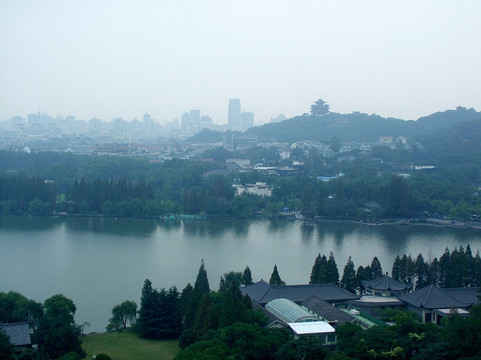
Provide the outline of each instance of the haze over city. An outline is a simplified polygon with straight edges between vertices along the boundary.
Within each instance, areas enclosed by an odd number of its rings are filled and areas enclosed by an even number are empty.
[[[4,0],[0,5],[0,120],[35,112],[70,115],[87,120],[94,117],[109,120],[119,117],[130,120],[148,113],[158,121],[178,119],[191,109],[198,109],[218,124],[227,124],[229,98],[241,98],[242,111],[255,113],[255,123],[266,122],[282,113],[288,117],[308,112],[310,104],[320,97],[327,101],[334,112],[347,113],[358,111],[405,119],[413,119],[459,105],[481,109],[481,46],[481,3],[477,1],[405,1],[330,2],[320,1],[212,1],[208,2],[186,1],[82,1],[18,1]]]

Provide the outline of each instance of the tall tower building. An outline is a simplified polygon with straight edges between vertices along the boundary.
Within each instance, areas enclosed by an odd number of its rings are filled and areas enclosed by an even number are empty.
[[[241,121],[241,110],[240,99],[229,99],[228,112],[228,125],[230,130],[235,131],[242,130]]]

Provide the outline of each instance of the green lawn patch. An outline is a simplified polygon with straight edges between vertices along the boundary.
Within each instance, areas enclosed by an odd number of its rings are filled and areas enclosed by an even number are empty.
[[[86,351],[87,355],[86,360],[92,359],[94,354],[105,353],[114,360],[169,360],[174,358],[177,354],[179,349],[177,340],[170,340],[166,341],[141,339],[135,332],[129,330],[119,333],[112,333],[90,334],[82,338],[82,348]]]

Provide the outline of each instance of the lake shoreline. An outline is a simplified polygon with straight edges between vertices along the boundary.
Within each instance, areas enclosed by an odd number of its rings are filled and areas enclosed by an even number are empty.
[[[49,215],[22,214],[18,213],[13,213],[11,214],[0,214],[0,216],[19,216],[40,217],[63,218],[105,218],[138,219],[143,219],[158,220],[162,222],[184,221],[217,220],[224,220],[228,219],[237,220],[241,219],[250,220],[258,218],[267,219],[295,220],[307,223],[349,223],[362,224],[368,226],[393,225],[410,226],[429,226],[447,228],[456,228],[481,230],[481,222],[474,221],[466,222],[459,220],[437,219],[420,219],[416,218],[406,219],[381,219],[375,222],[367,222],[362,220],[327,218],[314,218],[302,219],[291,216],[279,215],[281,216],[254,216],[251,218],[244,218],[220,216],[212,216],[188,215],[188,218],[184,218],[180,215],[174,215],[173,217],[157,216],[147,216],[137,217],[101,214],[71,214],[61,213]]]

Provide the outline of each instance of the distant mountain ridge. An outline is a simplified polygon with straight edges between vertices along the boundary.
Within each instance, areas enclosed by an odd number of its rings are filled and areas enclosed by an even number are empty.
[[[380,136],[403,136],[409,139],[416,139],[437,134],[459,124],[467,122],[481,122],[481,113],[471,108],[458,107],[454,110],[448,110],[421,117],[417,121],[383,117],[378,115],[355,112],[350,114],[330,113],[320,116],[306,115],[298,116],[276,123],[270,123],[248,129],[245,134],[258,136],[259,142],[286,142],[290,143],[303,140],[316,141],[327,143],[334,139],[345,142],[377,142]],[[205,130],[187,140],[191,142],[203,142],[222,141],[223,133]]]
[[[349,114],[330,113],[323,116],[298,116],[280,123],[266,124],[262,126],[248,129],[247,134],[257,135],[260,141],[271,140],[281,142],[292,142],[306,140],[328,142],[335,138],[345,142],[360,141],[377,141],[380,136],[404,136],[408,138],[416,138],[434,134],[464,122],[481,121],[481,113],[473,109],[459,107],[455,110],[449,110],[432,114],[421,118],[416,121],[411,120],[407,121],[393,118],[385,118],[378,115],[371,115],[356,112]]]

